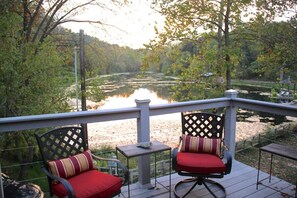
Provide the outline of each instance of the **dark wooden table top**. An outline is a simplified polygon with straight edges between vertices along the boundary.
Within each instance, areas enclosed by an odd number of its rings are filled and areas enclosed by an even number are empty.
[[[264,146],[260,148],[261,151],[265,151],[271,153],[285,157],[290,159],[297,160],[297,149],[293,148],[293,147],[288,145],[284,145],[273,143],[270,144],[265,146]]]
[[[141,156],[158,152],[169,150],[172,148],[158,141],[151,141],[151,146],[148,148],[143,148],[139,147],[139,143],[135,144],[126,145],[122,146],[117,146],[116,149],[118,151],[128,158],[134,157]]]

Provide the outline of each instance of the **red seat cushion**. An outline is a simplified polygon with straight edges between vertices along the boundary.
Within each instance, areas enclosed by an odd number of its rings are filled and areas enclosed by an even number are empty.
[[[91,171],[84,172],[80,174],[73,177],[67,179],[70,183],[72,187],[73,188],[77,198],[105,198],[113,196],[116,192],[120,192],[119,191],[122,186],[122,180],[119,178],[115,176],[104,173],[97,170],[89,170]],[[54,194],[59,197],[65,197],[67,194],[67,192],[63,185],[59,183],[60,184],[52,184],[52,188],[53,194]]]
[[[192,173],[204,174],[217,173],[222,173],[226,171],[226,169],[225,165],[221,159],[218,156],[204,153],[197,153],[179,152],[177,155],[177,170],[180,171],[184,171]]]

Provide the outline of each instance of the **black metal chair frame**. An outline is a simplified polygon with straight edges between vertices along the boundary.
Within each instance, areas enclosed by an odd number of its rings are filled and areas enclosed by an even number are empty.
[[[88,143],[87,139],[86,134],[82,127],[63,127],[61,128],[57,128],[42,134],[35,134],[41,154],[43,162],[42,170],[47,176],[50,189],[50,193],[52,197],[51,185],[53,181],[62,183],[66,189],[68,193],[69,197],[75,198],[75,193],[72,187],[69,182],[65,179],[55,176],[50,173],[48,165],[48,161],[50,161],[64,158],[84,152],[88,149]],[[94,160],[104,161],[116,163],[118,168],[122,171],[122,175],[116,175],[121,176],[123,186],[128,180],[128,170],[119,160],[111,158],[104,158],[91,154]],[[121,193],[120,189],[114,196],[115,196]]]
[[[207,178],[223,178],[227,174],[231,172],[232,163],[232,159],[231,155],[228,151],[227,147],[225,146],[223,141],[224,135],[224,115],[221,116],[219,115],[207,113],[181,113],[182,120],[182,134],[186,135],[190,135],[195,137],[212,138],[218,138],[222,139],[221,149],[223,154],[226,168],[226,170],[224,173],[208,174],[198,174],[182,171],[177,171],[178,174],[182,176],[189,176],[193,178],[183,180],[177,183],[174,188],[174,193],[175,197],[185,197],[194,189],[196,185],[204,185],[209,192],[215,197],[217,196],[213,193],[208,184],[212,184],[218,187],[226,194],[225,188],[219,183]],[[184,183],[188,183],[190,182],[194,182],[193,186],[183,195],[178,195],[176,188]],[[181,142],[181,136],[180,138],[179,147],[173,149],[172,156],[172,162],[173,170],[177,170],[177,163],[176,159],[180,148]]]

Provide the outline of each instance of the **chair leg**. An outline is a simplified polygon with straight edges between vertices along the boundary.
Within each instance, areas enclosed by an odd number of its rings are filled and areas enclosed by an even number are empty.
[[[225,186],[223,186],[219,183],[212,180],[207,179],[203,179],[202,182],[208,191],[216,198],[218,197],[212,192],[212,191],[206,183],[211,183],[209,184],[215,185],[221,189],[224,193],[223,194],[225,195],[221,196],[219,196],[223,198],[226,197],[226,191],[224,187]]]
[[[183,198],[187,196],[195,187],[197,185],[201,185],[203,184],[206,188],[213,196],[213,197],[218,198],[218,196],[214,194],[208,185],[208,184],[215,185],[223,191],[223,196],[219,196],[223,198],[226,197],[226,191],[224,187],[219,183],[216,182],[212,180],[200,178],[189,178],[191,179],[186,179],[179,182],[175,185],[174,190],[174,194],[176,198]],[[185,183],[189,183],[190,182],[195,182],[189,190],[183,195],[178,195],[177,191],[176,190],[178,186]]]
[[[188,178],[190,179],[186,179],[179,182],[175,185],[174,190],[174,194],[176,198],[183,198],[187,196],[194,188],[197,184],[201,185],[202,184],[198,184],[202,182],[200,181],[196,178]],[[176,188],[180,185],[184,183],[188,183],[190,182],[195,182],[193,186],[182,196],[178,195],[176,191]]]

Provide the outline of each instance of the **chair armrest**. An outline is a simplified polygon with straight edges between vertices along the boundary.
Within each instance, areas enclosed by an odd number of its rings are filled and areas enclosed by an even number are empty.
[[[45,167],[43,167],[41,168],[44,173],[51,179],[49,180],[53,180],[56,181],[60,183],[64,186],[67,191],[67,195],[68,194],[70,198],[75,198],[75,192],[74,192],[72,187],[70,183],[65,179],[51,174]]]
[[[229,174],[231,172],[232,164],[232,156],[231,154],[227,149],[224,153],[224,158],[223,158],[225,162],[226,170],[226,174]]]
[[[122,183],[123,185],[128,181],[129,173],[127,168],[120,160],[112,158],[105,158],[97,156],[93,154],[92,155],[93,159],[101,161],[114,162],[118,165],[123,172],[124,176],[123,174],[123,181]]]
[[[230,153],[228,148],[223,139],[224,156],[223,159],[225,161],[225,165],[227,169],[226,170],[226,174],[229,174],[231,172],[232,164],[232,157],[231,153]]]
[[[177,146],[177,147],[172,149],[172,168],[175,172],[177,168],[177,155],[180,149],[182,141],[182,137],[180,135],[179,140],[179,142]]]
[[[176,171],[177,167],[177,156],[179,148],[178,150],[178,148],[174,148],[172,151],[172,169]]]

